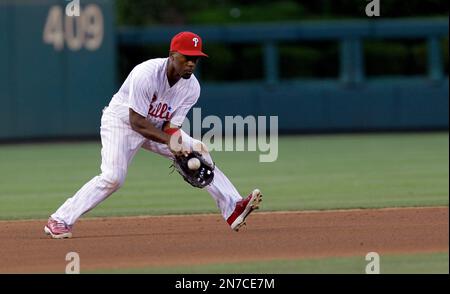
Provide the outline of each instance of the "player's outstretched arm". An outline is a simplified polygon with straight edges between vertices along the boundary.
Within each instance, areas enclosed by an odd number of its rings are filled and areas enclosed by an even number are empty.
[[[129,108],[129,117],[131,128],[146,138],[153,141],[166,144],[168,145],[170,141],[170,135],[157,128],[148,121],[147,122],[146,118],[137,113],[133,109]]]
[[[165,144],[169,147],[170,151],[175,155],[180,155],[187,154],[191,151],[188,144],[181,144],[181,134],[178,130],[178,127],[174,129],[169,128],[164,130],[164,131],[157,128],[142,116],[130,108],[129,111],[129,116],[131,128],[146,138],[150,140]]]

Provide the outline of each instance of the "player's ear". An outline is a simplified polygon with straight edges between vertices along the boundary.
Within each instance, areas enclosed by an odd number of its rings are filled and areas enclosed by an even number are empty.
[[[175,60],[175,56],[176,52],[169,52],[169,57],[170,61],[174,62],[173,61]]]

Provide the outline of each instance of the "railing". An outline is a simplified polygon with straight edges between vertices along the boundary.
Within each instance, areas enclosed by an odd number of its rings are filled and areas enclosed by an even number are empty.
[[[265,81],[269,84],[275,84],[279,82],[279,56],[277,44],[282,41],[321,40],[337,40],[340,44],[340,80],[345,83],[357,83],[363,81],[365,77],[364,66],[364,54],[361,43],[366,39],[427,39],[427,49],[428,77],[432,80],[443,80],[444,72],[440,44],[440,40],[448,35],[449,31],[448,19],[441,19],[407,20],[357,20],[306,22],[298,23],[238,25],[218,26],[160,27],[138,28],[131,28],[123,27],[118,29],[118,42],[124,44],[155,44],[168,43],[173,35],[180,31],[189,29],[199,34],[208,42],[217,41],[223,43],[262,43],[264,48]]]

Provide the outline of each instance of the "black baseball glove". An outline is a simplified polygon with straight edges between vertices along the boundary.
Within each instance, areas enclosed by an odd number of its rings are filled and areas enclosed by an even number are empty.
[[[184,180],[193,186],[199,188],[203,188],[211,183],[214,177],[214,164],[209,164],[199,152],[194,151],[186,155],[175,156],[175,158],[172,165],[178,172],[183,178]],[[197,158],[201,164],[197,169],[193,169],[189,168],[188,163],[191,158]]]

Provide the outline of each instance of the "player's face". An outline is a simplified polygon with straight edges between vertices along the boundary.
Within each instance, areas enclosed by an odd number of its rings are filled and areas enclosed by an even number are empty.
[[[185,79],[189,79],[194,71],[197,63],[199,59],[199,56],[187,56],[177,53],[172,55],[173,59],[173,65],[178,75]]]

